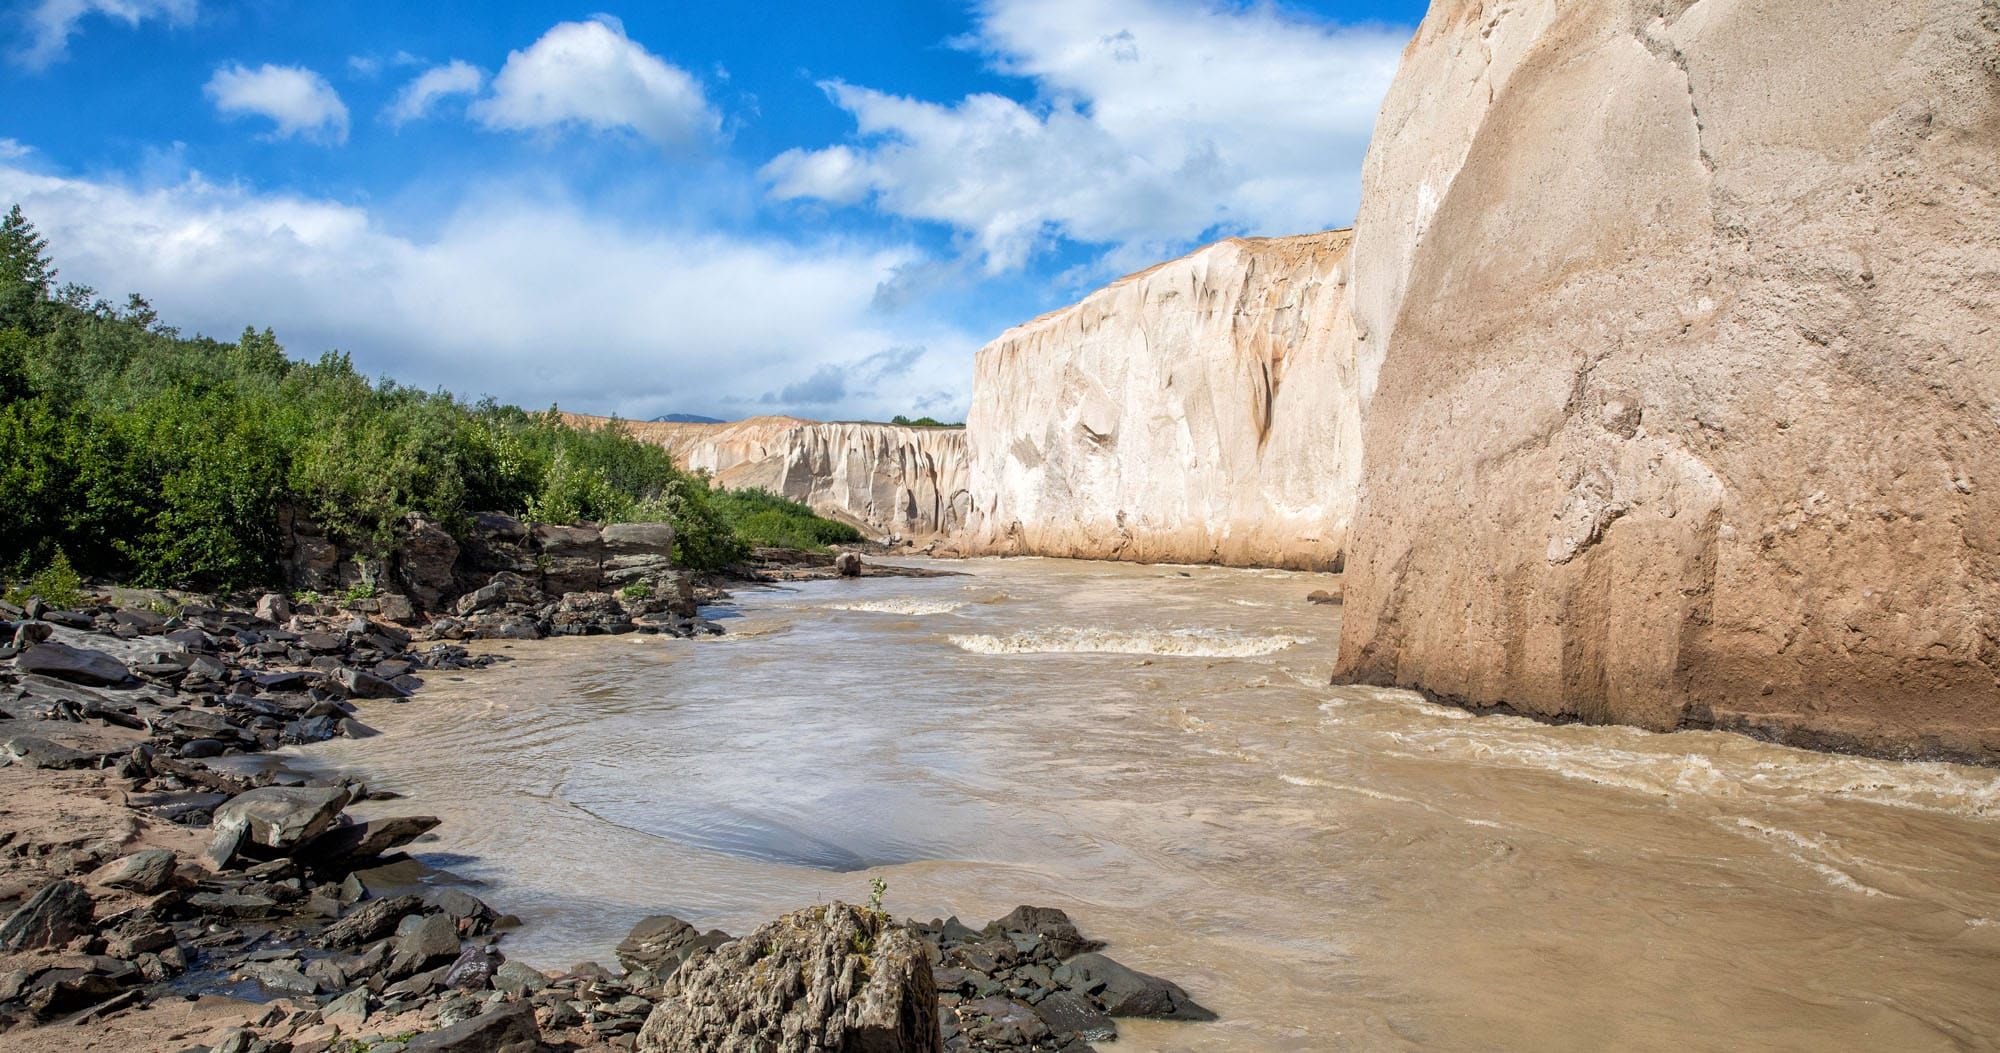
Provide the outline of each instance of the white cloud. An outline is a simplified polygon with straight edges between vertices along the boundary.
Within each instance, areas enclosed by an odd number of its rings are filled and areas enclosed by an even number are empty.
[[[9,161],[23,158],[33,152],[31,148],[11,138],[0,138],[0,161]]]
[[[721,122],[706,100],[700,85],[688,72],[666,62],[626,36],[620,22],[605,15],[591,20],[556,24],[527,49],[512,52],[493,82],[493,95],[474,104],[470,112],[490,129],[525,131],[580,125],[599,132],[627,129],[668,149],[694,146],[716,133]]]
[[[346,140],[349,128],[349,111],[329,83],[317,73],[304,68],[266,64],[253,70],[238,64],[217,69],[204,90],[220,112],[231,115],[247,114],[265,116],[277,123],[272,136],[279,138],[298,136],[312,141],[340,143]]]
[[[83,19],[92,14],[121,20],[131,27],[148,18],[158,18],[173,22],[185,22],[193,17],[197,9],[197,0],[37,0],[19,15],[24,24],[26,43],[16,51],[17,61],[31,69],[42,69],[65,56],[70,38],[76,34]]]
[[[477,95],[485,82],[485,73],[469,63],[454,59],[448,63],[428,69],[408,83],[398,94],[385,113],[391,123],[398,126],[427,116],[435,102],[452,95]]]
[[[857,143],[781,154],[762,171],[774,197],[849,203],[868,196],[879,211],[952,225],[972,235],[992,271],[1017,267],[1050,238],[1061,237],[1151,254],[1216,230],[1290,234],[1349,221],[1358,198],[1358,174],[1372,124],[1408,35],[1393,30],[1341,27],[1289,16],[1268,4],[1239,7],[1187,0],[988,0],[970,41],[999,72],[1031,79],[1039,95],[1030,105],[988,93],[942,102],[903,97],[836,81],[823,86],[857,121]]]
[[[212,183],[192,174],[160,187],[40,174],[20,165],[0,163],[0,201],[17,201],[47,237],[63,274],[113,295],[145,292],[168,323],[229,339],[249,324],[274,326],[293,354],[308,357],[335,346],[353,353],[360,368],[416,385],[495,396],[534,408],[551,404],[640,418],[675,411],[728,415],[785,411],[844,417],[964,412],[975,340],[954,328],[872,308],[878,285],[919,259],[914,249],[830,240],[807,244],[686,229],[645,230],[625,218],[539,197],[502,193],[470,201],[425,238],[405,236],[356,206]],[[852,374],[841,397],[826,401],[823,388],[806,385],[795,400],[762,401],[760,394],[794,387],[828,369]]]

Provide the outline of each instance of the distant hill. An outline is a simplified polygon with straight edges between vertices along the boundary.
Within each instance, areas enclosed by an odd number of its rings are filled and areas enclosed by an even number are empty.
[[[726,423],[721,419],[693,414],[681,413],[671,413],[652,418],[651,422],[664,423],[688,423],[711,424]]]

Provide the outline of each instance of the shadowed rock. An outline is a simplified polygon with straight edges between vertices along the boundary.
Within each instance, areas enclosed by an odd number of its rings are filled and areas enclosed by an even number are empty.
[[[67,880],[57,880],[43,887],[0,925],[0,951],[14,952],[64,946],[72,940],[93,931],[93,900],[83,888]]]

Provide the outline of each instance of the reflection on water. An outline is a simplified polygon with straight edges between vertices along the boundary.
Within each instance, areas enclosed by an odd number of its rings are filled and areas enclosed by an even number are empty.
[[[370,808],[445,817],[434,845],[531,925],[509,939],[515,954],[548,965],[603,958],[638,916],[661,911],[738,932],[803,902],[866,897],[868,877],[883,876],[897,912],[985,920],[1023,901],[1064,907],[1129,963],[1176,979],[1225,1017],[1215,1025],[1128,1025],[1116,1049],[1956,1049],[2000,1044],[2000,775],[1987,770],[1814,755],[1711,732],[1671,735],[1471,716],[1398,691],[1327,687],[1340,610],[1304,602],[1327,578],[1278,572],[1010,560],[939,564],[965,576],[820,582],[740,596],[728,636],[694,642],[630,637],[496,645],[522,662],[437,680],[412,704],[370,703],[363,716],[388,738],[311,748],[307,760],[343,765],[411,798]]]

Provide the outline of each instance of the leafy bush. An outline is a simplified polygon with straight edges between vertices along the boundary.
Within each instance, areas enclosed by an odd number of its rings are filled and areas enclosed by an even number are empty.
[[[82,580],[61,551],[57,550],[48,565],[6,591],[5,601],[22,607],[32,598],[39,598],[48,606],[57,609],[75,609],[83,604]]]
[[[820,550],[832,545],[853,543],[863,540],[861,532],[851,525],[818,516],[807,506],[761,489],[712,492],[712,502],[736,535],[753,545]]]
[[[420,512],[462,535],[474,511],[500,511],[550,521],[668,521],[677,531],[677,558],[690,567],[713,570],[741,558],[748,549],[732,524],[743,520],[703,478],[677,469],[664,449],[629,437],[619,423],[587,430],[566,426],[557,415],[368,380],[337,351],[308,362],[289,358],[270,330],[246,329],[235,342],[180,337],[137,295],[118,308],[79,285],[57,286],[45,243],[16,207],[0,225],[0,510],[0,566],[40,566],[64,552],[83,571],[152,586],[226,587],[274,582],[284,541],[277,527],[286,508],[315,520],[337,541],[386,557],[404,516]],[[808,537],[822,528],[790,523],[791,514],[757,528]]]
[[[903,426],[948,428],[963,427],[962,422],[957,424],[942,422],[928,416],[924,416],[913,419],[903,415],[896,415],[891,419],[890,423]]]

